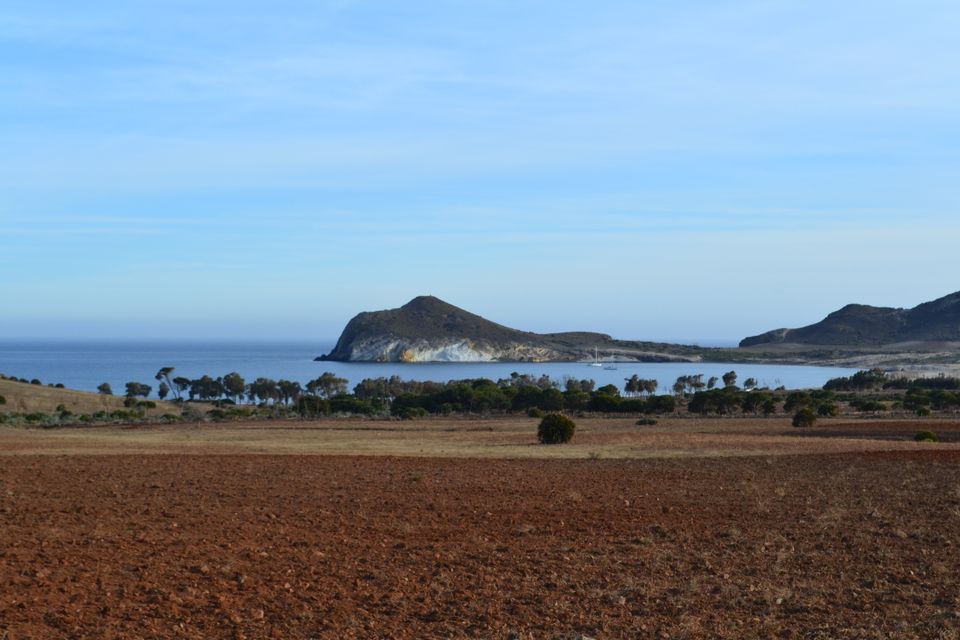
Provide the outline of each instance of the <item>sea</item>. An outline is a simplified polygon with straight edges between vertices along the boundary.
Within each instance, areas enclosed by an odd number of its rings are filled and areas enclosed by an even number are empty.
[[[829,378],[851,375],[856,369],[814,366],[713,363],[617,363],[609,368],[602,368],[579,362],[547,363],[354,363],[315,361],[316,357],[331,350],[334,342],[180,341],[0,340],[0,373],[10,377],[38,379],[44,384],[62,384],[67,388],[92,391],[106,381],[116,394],[122,394],[126,383],[132,381],[152,385],[154,394],[157,388],[156,373],[162,367],[175,367],[172,376],[198,378],[205,374],[215,377],[238,371],[248,382],[258,377],[293,380],[303,384],[327,371],[347,379],[351,388],[365,378],[398,376],[404,380],[443,381],[476,378],[500,379],[510,377],[513,372],[539,377],[545,375],[562,383],[567,378],[594,379],[598,386],[613,384],[622,388],[625,380],[635,374],[641,378],[657,379],[661,393],[668,393],[679,375],[703,374],[704,380],[734,370],[740,383],[752,377],[765,387],[820,388]]]

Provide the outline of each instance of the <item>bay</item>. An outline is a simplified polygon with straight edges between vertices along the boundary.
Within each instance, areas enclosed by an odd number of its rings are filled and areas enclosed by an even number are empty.
[[[103,382],[109,383],[117,395],[122,393],[126,382],[133,381],[149,384],[156,390],[155,374],[163,366],[175,367],[174,376],[197,378],[205,374],[215,377],[236,371],[249,382],[258,377],[294,380],[304,384],[327,370],[347,379],[351,388],[365,378],[399,376],[403,379],[442,381],[472,378],[506,379],[514,372],[536,376],[547,375],[558,382],[567,377],[596,380],[597,386],[612,384],[622,388],[625,379],[633,375],[658,380],[660,393],[668,393],[678,375],[703,374],[705,380],[735,369],[740,383],[752,376],[762,387],[817,388],[833,377],[851,375],[856,369],[812,366],[715,363],[617,363],[615,370],[589,366],[585,363],[363,363],[315,362],[314,357],[331,351],[332,341],[267,342],[263,341],[224,342],[198,341],[135,341],[1,340],[0,345],[0,373],[21,378],[38,379],[45,383],[61,383],[68,388],[93,391]]]

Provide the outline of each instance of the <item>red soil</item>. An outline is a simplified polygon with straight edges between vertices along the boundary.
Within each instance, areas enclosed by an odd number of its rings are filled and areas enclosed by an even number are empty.
[[[0,638],[574,638],[578,634],[601,638],[957,638],[960,622],[960,451],[666,460],[472,460],[286,456],[10,456],[0,465]]]

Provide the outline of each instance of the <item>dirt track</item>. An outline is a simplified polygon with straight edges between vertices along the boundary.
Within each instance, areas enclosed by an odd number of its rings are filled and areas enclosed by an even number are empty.
[[[4,458],[0,471],[0,633],[10,638],[510,638],[572,638],[579,634],[600,638],[837,638],[957,638],[960,621],[960,451],[657,460],[468,460],[358,457],[217,455],[16,456]]]

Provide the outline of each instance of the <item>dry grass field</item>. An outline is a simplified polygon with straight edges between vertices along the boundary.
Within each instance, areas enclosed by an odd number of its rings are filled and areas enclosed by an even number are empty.
[[[960,638],[960,422],[827,420],[804,432],[790,427],[787,419],[666,419],[644,428],[624,419],[581,420],[572,445],[536,445],[534,419],[518,419],[393,421],[353,420],[45,429],[0,427],[0,638],[11,640],[58,638],[594,638]],[[948,442],[915,444],[911,436],[923,425]]]
[[[29,413],[36,412],[53,413],[58,406],[62,405],[74,414],[92,414],[98,411],[112,411],[124,409],[123,396],[105,395],[39,385],[34,385],[0,378],[0,395],[6,399],[6,404],[0,406],[0,411],[15,413]],[[167,412],[179,414],[180,409],[171,404],[157,401],[157,408],[148,410],[147,415],[160,415]]]
[[[791,427],[788,417],[731,419],[663,417],[655,426],[635,426],[635,418],[580,418],[574,442],[561,446],[542,446],[536,440],[537,419],[522,417],[488,419],[434,418],[411,421],[356,419],[295,420],[157,425],[118,425],[45,429],[0,428],[0,456],[21,453],[54,454],[184,453],[189,454],[240,453],[413,456],[422,457],[511,458],[630,458],[750,456],[881,451],[923,451],[931,449],[930,443],[914,443],[912,437],[919,428],[935,430],[943,441],[936,446],[941,450],[960,448],[960,420],[820,420],[813,429],[801,430]]]

